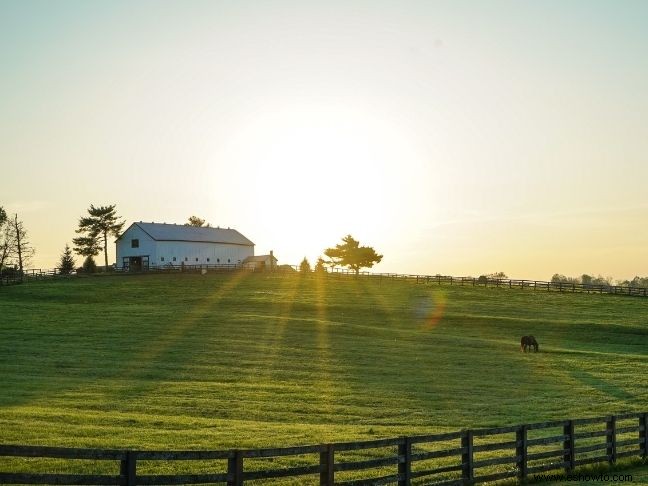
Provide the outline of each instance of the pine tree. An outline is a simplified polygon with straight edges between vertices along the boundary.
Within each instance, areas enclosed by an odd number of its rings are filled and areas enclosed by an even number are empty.
[[[300,272],[305,273],[310,273],[311,271],[311,267],[309,262],[305,256],[304,258],[300,264],[299,268]]]
[[[116,205],[94,207],[92,204],[88,210],[90,217],[81,217],[79,221],[79,227],[75,232],[86,235],[72,240],[75,245],[74,251],[83,256],[95,256],[103,249],[105,260],[105,268],[108,269],[108,258],[107,254],[108,238],[109,234],[118,237],[121,232],[125,222],[119,220],[115,210]],[[103,246],[100,240],[103,239]]]
[[[314,268],[314,272],[317,273],[325,273],[326,271],[325,265],[325,261],[320,257],[319,257]]]
[[[72,252],[68,244],[66,244],[65,249],[61,257],[59,264],[59,268],[60,274],[65,275],[70,275],[75,267],[75,262],[73,257]]]

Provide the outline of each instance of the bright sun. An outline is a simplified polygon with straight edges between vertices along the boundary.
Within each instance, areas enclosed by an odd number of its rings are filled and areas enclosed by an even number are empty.
[[[239,129],[236,137],[227,144],[227,149],[220,155],[233,169],[233,176],[245,182],[245,205],[255,211],[263,211],[277,218],[288,218],[302,235],[307,234],[321,243],[321,234],[329,238],[342,236],[348,232],[357,232],[372,238],[381,238],[391,230],[389,221],[409,216],[396,213],[396,206],[402,211],[403,201],[408,201],[408,192],[416,193],[419,182],[408,181],[407,174],[402,174],[401,167],[423,164],[399,127],[389,125],[379,118],[342,107],[328,107],[300,106],[262,113]]]

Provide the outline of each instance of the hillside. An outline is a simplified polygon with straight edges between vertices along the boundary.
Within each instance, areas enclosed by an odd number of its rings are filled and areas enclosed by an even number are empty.
[[[645,379],[648,374],[648,299],[481,288],[419,285],[410,282],[344,278],[242,275],[161,275],[89,278],[33,283],[0,289],[0,442],[43,445],[160,448],[214,448],[288,445],[380,437],[594,415],[645,409],[648,397]],[[540,343],[540,353],[521,354],[518,341],[523,334],[534,334]]]

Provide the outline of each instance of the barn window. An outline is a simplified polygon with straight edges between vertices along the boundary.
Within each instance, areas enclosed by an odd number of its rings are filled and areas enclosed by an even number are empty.
[[[195,258],[195,261],[198,262],[199,260],[199,258]]]
[[[176,261],[176,257],[173,257],[173,261],[175,262]]]
[[[219,257],[218,259],[217,257],[217,263],[221,262],[220,261]]]
[[[185,261],[188,261],[188,257],[185,257]]]
[[[139,248],[139,239],[132,239],[131,242],[131,248]]]
[[[163,261],[164,263],[165,259],[164,257],[160,257],[162,263]]]
[[[209,262],[210,262],[210,258],[207,258],[206,261]]]
[[[228,259],[228,263],[230,263],[230,259]]]

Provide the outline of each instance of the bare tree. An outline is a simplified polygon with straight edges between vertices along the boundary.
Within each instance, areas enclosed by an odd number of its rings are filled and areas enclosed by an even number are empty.
[[[35,253],[35,250],[28,239],[28,234],[23,222],[18,219],[18,215],[16,213],[9,224],[14,248],[13,249],[14,254],[17,258],[20,274],[22,275],[25,268]]]
[[[7,219],[6,213],[2,207],[0,207],[0,276],[4,268],[10,261],[15,246],[11,229],[11,225]]]
[[[0,227],[0,275],[2,275],[2,271],[7,265],[12,257],[15,246],[13,238],[13,234],[11,231],[11,225],[5,221]]]

